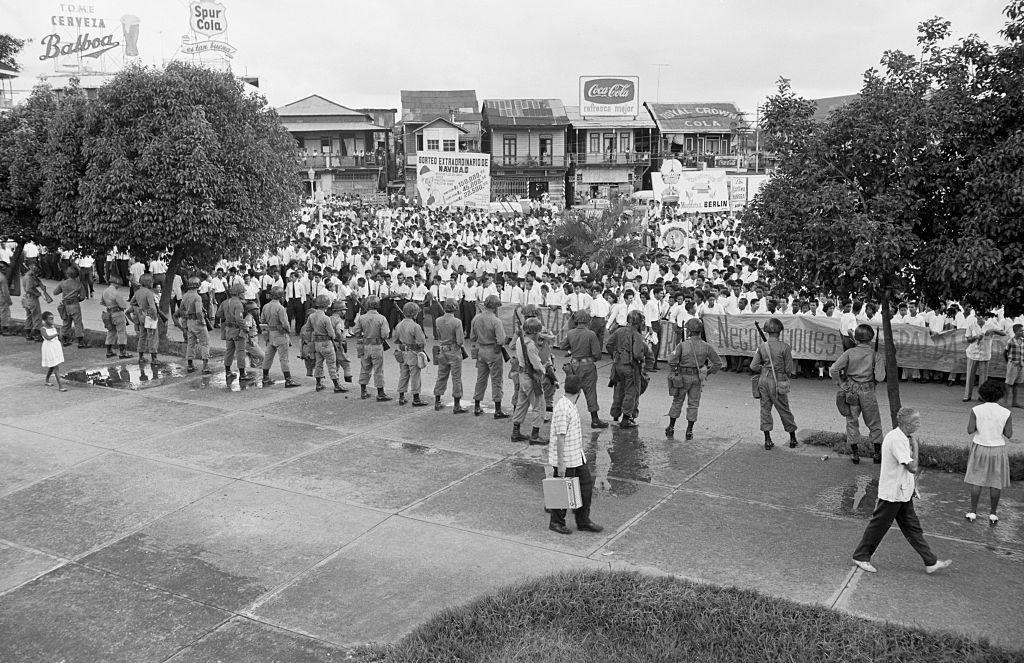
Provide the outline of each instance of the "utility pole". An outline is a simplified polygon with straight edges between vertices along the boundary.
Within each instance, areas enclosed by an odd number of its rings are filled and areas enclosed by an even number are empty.
[[[656,102],[660,102],[660,81],[662,69],[671,65],[665,63],[655,63],[651,66],[657,67],[657,77],[656,98]]]

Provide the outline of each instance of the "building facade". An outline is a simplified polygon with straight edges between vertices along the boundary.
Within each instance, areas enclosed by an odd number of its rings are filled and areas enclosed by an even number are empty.
[[[313,196],[355,194],[366,197],[374,195],[385,183],[388,159],[388,129],[375,123],[371,115],[336,103],[317,95],[312,95],[277,109],[283,124],[298,142],[300,155],[297,170],[306,187],[307,194]]]
[[[644,103],[660,134],[659,150],[663,158],[675,158],[687,167],[744,167],[739,162],[738,148],[741,137],[749,133],[749,125],[735,103],[728,102]]]
[[[475,90],[427,91],[401,90],[401,118],[398,126],[401,137],[400,151],[403,156],[405,189],[406,195],[411,197],[415,194],[416,164],[417,151],[432,151],[427,141],[437,141],[437,151],[467,152],[480,152],[481,119]],[[454,144],[444,142],[454,140]]]
[[[564,206],[566,201],[566,183],[569,160],[566,155],[566,138],[570,123],[563,103],[556,99],[488,99],[483,104],[483,151],[491,153],[491,179],[492,199],[518,198],[541,199],[546,193],[550,201]]]
[[[579,106],[565,107],[571,125],[568,132],[567,150],[570,162],[568,172],[571,191],[566,192],[572,204],[581,204],[593,199],[610,199],[618,195],[629,195],[644,188],[645,175],[649,186],[649,171],[658,154],[659,140],[656,125],[644,109],[638,116],[619,117],[613,116],[581,117]]]

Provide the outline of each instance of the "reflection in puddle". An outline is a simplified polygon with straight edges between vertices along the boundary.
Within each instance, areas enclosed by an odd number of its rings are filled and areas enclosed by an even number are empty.
[[[154,367],[147,363],[142,365],[134,362],[127,362],[107,366],[81,369],[68,372],[64,378],[72,382],[125,390],[136,390],[163,385],[168,380],[182,377],[186,374],[184,369],[181,365],[174,363],[161,363]]]
[[[226,378],[223,369],[208,375],[202,375],[201,379],[193,381],[189,386],[193,389],[224,389],[235,392],[244,391],[254,389],[262,389],[261,375],[255,369],[249,373],[257,378],[249,382],[241,382],[237,376],[231,379]],[[283,388],[284,383],[283,379],[277,378],[276,385]]]
[[[873,512],[877,501],[878,481],[877,477],[865,474],[857,474],[854,484],[839,485],[826,488],[820,492],[814,506],[815,510],[835,515],[847,516],[868,519]]]
[[[392,449],[399,449],[411,453],[419,455],[434,455],[440,453],[440,450],[419,444],[404,442],[388,442],[388,447]]]

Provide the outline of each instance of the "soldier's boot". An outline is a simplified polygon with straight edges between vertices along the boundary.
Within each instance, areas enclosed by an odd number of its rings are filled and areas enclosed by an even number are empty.
[[[89,343],[86,340],[84,336],[80,336],[82,337],[78,337],[78,349],[85,349],[90,347]]]
[[[883,446],[879,443],[873,443],[874,450],[873,459],[873,464],[881,464],[881,448]]]
[[[300,382],[292,378],[290,372],[284,372],[285,382],[285,388],[291,388],[298,387],[302,384]]]
[[[113,351],[113,346],[111,345],[107,345],[106,348],[106,355],[104,355],[108,358],[112,358],[115,357],[115,353]]]
[[[674,436],[674,429],[677,418],[675,417],[670,417],[669,425],[666,427],[665,432],[666,437],[671,438]]]
[[[274,380],[269,377],[269,369],[263,369],[262,374],[262,387],[269,387],[274,385]]]
[[[196,371],[193,360],[189,360],[187,361],[187,365],[186,372],[188,373],[192,373]]]
[[[405,405],[408,401],[407,400],[404,392],[400,392],[399,394],[398,405],[401,406]]]
[[[146,363],[144,352],[140,352],[139,355],[138,363],[141,365]],[[227,366],[225,370],[228,370]]]
[[[360,398],[363,399],[367,399],[371,396],[368,392],[367,385],[360,385]]]
[[[764,431],[764,450],[770,450],[774,447],[774,443],[772,439],[769,431]]]
[[[466,413],[467,409],[461,406],[460,399],[454,399],[453,414],[457,414]]]
[[[319,378],[315,378],[315,391],[318,392],[322,391],[326,388],[323,383],[323,378],[317,377]]]
[[[421,399],[420,394],[414,392],[413,396],[412,407],[421,407],[426,406],[429,404]]]
[[[353,381],[353,377],[351,374],[348,374],[344,375],[344,381],[348,383],[352,383]]]
[[[126,345],[119,345],[119,353],[118,357],[122,359],[131,358],[132,355],[126,351]]]
[[[530,438],[526,435],[521,432],[521,425],[514,422],[511,437],[511,442],[514,443],[528,442]]]
[[[385,391],[383,387],[377,389],[377,395],[376,400],[379,402],[387,402],[393,400],[393,398],[386,395]]]
[[[444,409],[444,407],[441,402],[441,396],[437,395],[435,398],[434,407],[435,411],[440,411]]]
[[[497,420],[500,419],[507,419],[511,415],[502,411],[502,405],[500,401],[495,401],[495,409],[493,417]]]
[[[254,383],[256,379],[254,375],[246,373],[244,369],[240,367],[239,370],[239,383],[244,382],[248,384]]]
[[[591,428],[597,429],[601,429],[608,428],[608,423],[600,419],[598,415],[597,411],[591,412]]]
[[[540,437],[540,427],[533,427],[529,439],[529,445],[547,445],[549,441]]]
[[[478,416],[483,415],[484,411],[481,406],[481,402],[478,400],[474,400],[474,416]]]
[[[158,361],[157,353],[151,353],[151,366],[163,365],[162,364],[163,362]],[[241,367],[239,367],[240,369],[241,371]]]
[[[790,431],[789,434],[790,439],[789,440],[789,448],[797,448],[798,444],[795,431]]]
[[[340,382],[337,378],[333,378],[334,389],[334,393],[345,393],[349,390],[342,386]]]
[[[685,436],[685,440],[693,440],[693,429],[695,422],[693,421],[688,421]]]
[[[636,428],[637,426],[633,418],[627,415],[623,415],[619,424],[619,429],[625,429]]]
[[[860,462],[858,444],[850,444],[851,461],[855,464],[859,464]]]
[[[204,358],[203,363],[202,374],[207,375],[213,374],[212,373],[212,369],[209,368],[209,361],[205,359]]]

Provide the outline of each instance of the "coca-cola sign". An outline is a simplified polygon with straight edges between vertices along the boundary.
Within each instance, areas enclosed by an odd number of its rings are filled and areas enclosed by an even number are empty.
[[[588,102],[599,104],[618,104],[627,103],[635,98],[635,87],[633,81],[625,79],[610,78],[588,80],[584,93],[584,99]]]
[[[580,81],[580,112],[582,116],[636,116],[639,112],[638,77],[620,76],[581,76]]]

